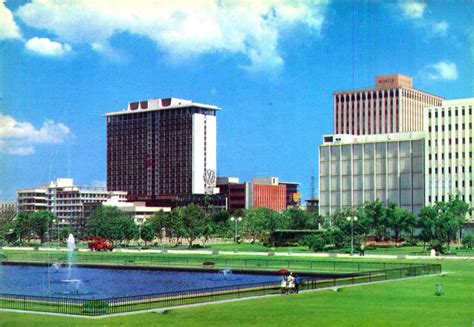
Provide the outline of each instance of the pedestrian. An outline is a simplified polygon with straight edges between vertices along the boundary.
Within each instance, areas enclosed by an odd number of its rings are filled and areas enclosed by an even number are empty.
[[[363,243],[362,243],[360,247],[360,256],[365,256],[365,247]]]
[[[285,275],[283,275],[281,281],[281,294],[282,294],[286,293],[287,285],[287,280]]]
[[[287,279],[287,294],[293,293],[292,292],[294,289],[294,284],[295,280],[292,273],[291,272]]]
[[[294,276],[294,285],[295,293],[299,293],[299,288],[300,284],[299,275],[298,277],[295,273]]]

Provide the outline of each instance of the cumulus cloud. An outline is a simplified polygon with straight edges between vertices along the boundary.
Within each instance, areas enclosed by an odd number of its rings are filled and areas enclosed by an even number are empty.
[[[38,129],[28,122],[17,122],[13,117],[0,113],[0,153],[16,155],[28,155],[35,152],[35,146],[39,144],[56,144],[63,143],[67,135],[70,134],[70,130],[66,125],[49,120],[45,121],[42,126]]]
[[[458,74],[456,64],[452,62],[446,60],[444,61],[440,61],[437,63],[429,65],[424,68],[420,74],[424,79],[434,81],[452,81],[458,79]]]
[[[424,2],[413,0],[400,0],[398,3],[398,7],[402,13],[402,17],[411,21],[419,28],[423,29],[429,36],[446,36],[449,28],[449,23],[444,20],[440,21],[436,21],[426,17],[425,14],[427,6]]]
[[[208,0],[192,1],[183,0],[165,1],[143,0],[138,3],[125,0],[82,0],[65,2],[50,0],[35,0],[18,8],[17,14],[28,26],[45,30],[56,35],[58,41],[70,44],[87,44],[95,51],[107,54],[114,50],[109,43],[113,36],[124,32],[129,34],[148,38],[154,42],[158,49],[176,61],[211,53],[227,52],[235,54],[243,54],[249,62],[245,67],[252,70],[279,68],[284,62],[278,50],[278,44],[282,31],[298,24],[303,25],[316,34],[320,33],[323,24],[327,1],[322,0],[314,1],[310,0],[295,2],[287,0],[235,1]]]
[[[17,39],[21,38],[20,30],[13,18],[13,15],[9,9],[5,5],[3,0],[0,0],[0,40],[9,39]]]
[[[36,53],[40,55],[47,56],[61,57],[68,53],[72,50],[71,46],[68,44],[62,44],[58,42],[52,41],[48,38],[42,38],[34,37],[26,42],[25,47],[30,51]]]
[[[423,17],[426,6],[426,4],[416,1],[404,1],[399,3],[399,5],[404,15],[409,18],[421,18]]]

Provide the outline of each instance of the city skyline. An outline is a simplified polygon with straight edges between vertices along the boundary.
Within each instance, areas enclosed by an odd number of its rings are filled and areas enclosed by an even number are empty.
[[[333,133],[332,92],[372,87],[374,76],[399,73],[412,77],[415,87],[448,99],[473,97],[474,84],[469,72],[474,70],[474,30],[471,23],[474,9],[469,1],[450,3],[404,1],[387,4],[331,2],[303,2],[296,6],[279,1],[242,5],[204,1],[191,5],[166,3],[159,8],[147,1],[140,7],[124,1],[114,5],[116,15],[110,15],[107,4],[101,6],[85,1],[66,7],[47,2],[20,2],[0,3],[1,77],[0,82],[0,200],[14,199],[16,189],[44,184],[58,177],[72,177],[81,185],[106,184],[106,125],[104,113],[125,109],[128,102],[154,98],[176,97],[214,105],[223,109],[217,116],[217,167],[219,176],[237,176],[243,181],[258,176],[279,176],[280,180],[300,182],[303,200],[311,194],[311,176],[318,177],[317,150],[323,135]],[[140,18],[135,22],[127,18],[127,11]]]

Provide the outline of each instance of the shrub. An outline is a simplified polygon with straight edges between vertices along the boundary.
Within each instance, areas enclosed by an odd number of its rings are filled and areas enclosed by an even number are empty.
[[[464,235],[462,240],[462,244],[465,248],[472,249],[474,246],[474,233],[469,233]]]
[[[323,236],[319,235],[311,235],[311,236],[307,238],[308,245],[310,249],[311,249],[315,252],[319,252],[324,250],[325,246],[327,245],[327,241],[326,240]]]
[[[437,253],[441,253],[441,254],[445,252],[445,248],[443,243],[439,241],[436,240],[431,243],[430,242],[430,247],[436,251]]]

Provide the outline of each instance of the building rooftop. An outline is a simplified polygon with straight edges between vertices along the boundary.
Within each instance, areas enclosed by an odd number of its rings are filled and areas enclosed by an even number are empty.
[[[414,132],[406,132],[398,133],[378,134],[362,135],[340,134],[327,134],[323,136],[323,144],[320,146],[345,144],[370,143],[383,142],[398,141],[417,140],[424,139],[427,134],[423,131],[418,131]]]
[[[362,92],[380,90],[392,89],[397,88],[404,88],[413,90],[441,99],[445,99],[439,96],[428,93],[428,92],[417,89],[412,86],[412,78],[408,76],[400,74],[391,74],[389,75],[382,75],[376,76],[375,83],[375,87],[362,88],[358,89],[351,90],[335,91],[332,95],[340,94]]]
[[[110,116],[143,112],[175,109],[192,107],[196,107],[213,110],[218,110],[222,109],[217,106],[199,103],[193,102],[192,100],[188,100],[176,98],[157,98],[141,101],[129,102],[127,108],[120,111],[106,113],[105,116]]]

